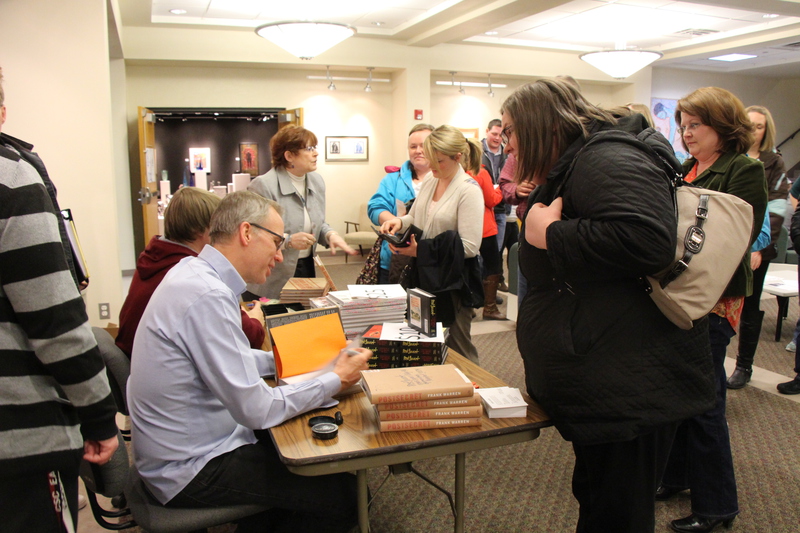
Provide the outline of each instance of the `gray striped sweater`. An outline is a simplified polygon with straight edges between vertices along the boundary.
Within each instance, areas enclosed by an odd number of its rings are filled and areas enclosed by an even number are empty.
[[[9,477],[56,469],[73,464],[82,453],[84,440],[104,440],[117,433],[114,418],[116,409],[107,380],[105,369],[80,296],[68,266],[59,232],[59,221],[41,176],[6,139],[4,134],[0,146],[0,476]]]

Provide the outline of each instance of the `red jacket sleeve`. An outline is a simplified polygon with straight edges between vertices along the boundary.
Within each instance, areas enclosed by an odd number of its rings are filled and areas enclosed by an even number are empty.
[[[473,176],[482,189],[484,199],[484,203],[487,208],[492,208],[502,201],[503,197],[501,191],[494,187],[490,174],[485,168],[481,168],[481,169],[477,176]]]
[[[250,343],[251,348],[257,349],[261,349],[265,338],[265,330],[263,325],[256,319],[249,317],[243,309],[241,310],[242,322],[242,328]]]

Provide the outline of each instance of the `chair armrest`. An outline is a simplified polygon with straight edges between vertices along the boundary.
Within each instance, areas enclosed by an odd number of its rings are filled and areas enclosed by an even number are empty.
[[[346,233],[350,233],[350,225],[352,225],[355,227],[355,231],[359,231],[359,226],[361,225],[357,222],[347,221],[345,221],[346,227]]]

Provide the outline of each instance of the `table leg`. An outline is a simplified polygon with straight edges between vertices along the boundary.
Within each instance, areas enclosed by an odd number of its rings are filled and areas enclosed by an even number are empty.
[[[464,533],[465,483],[465,453],[459,453],[455,455],[455,503],[456,511],[454,533]]]
[[[358,507],[358,512],[359,528],[362,533],[369,533],[369,505],[368,496],[367,473],[366,469],[357,470]]]
[[[778,303],[778,314],[776,328],[775,340],[776,342],[780,341],[783,320],[785,319],[788,314],[789,297],[776,296]]]

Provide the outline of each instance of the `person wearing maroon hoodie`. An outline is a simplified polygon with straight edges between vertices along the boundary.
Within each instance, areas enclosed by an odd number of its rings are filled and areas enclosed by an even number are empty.
[[[214,194],[195,187],[185,187],[178,190],[171,200],[165,212],[164,236],[154,236],[137,260],[136,269],[126,299],[120,312],[120,326],[116,341],[117,346],[130,358],[133,348],[133,343],[137,328],[149,301],[154,292],[169,270],[184,258],[197,256],[206,244],[210,243],[209,233],[211,217],[221,200]],[[264,327],[258,319],[252,318],[242,309],[242,327],[252,348],[261,349],[265,336]]]

